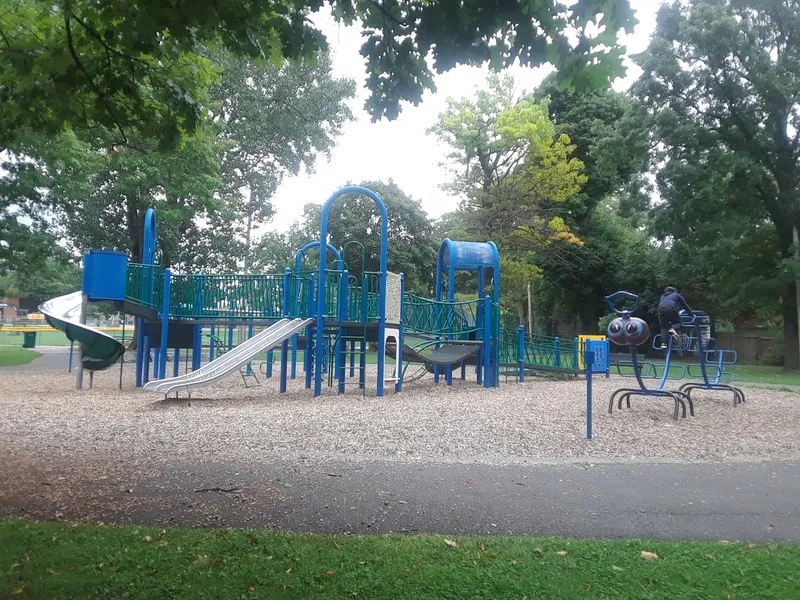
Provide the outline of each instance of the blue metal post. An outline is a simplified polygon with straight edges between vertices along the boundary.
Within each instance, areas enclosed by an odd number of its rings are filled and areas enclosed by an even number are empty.
[[[345,373],[346,365],[344,354],[346,344],[343,340],[344,328],[340,326],[335,348],[335,360],[336,370],[335,375],[338,380],[338,393],[345,393],[346,371]],[[340,322],[347,321],[347,295],[349,274],[347,270],[343,270],[339,274],[338,288],[337,292],[338,308],[338,318]]]
[[[287,374],[288,360],[289,340],[283,340],[281,347],[281,354],[280,377],[279,390],[281,394],[287,392]],[[283,297],[283,315],[286,319],[290,316],[291,302],[291,270],[287,267],[284,271],[283,286],[284,284]],[[293,368],[296,349],[294,342],[297,336],[292,336],[293,342]]]
[[[493,378],[492,371],[490,367],[491,363],[490,355],[491,351],[491,330],[490,326],[491,322],[491,308],[492,304],[490,296],[486,295],[484,299],[483,348],[484,364],[484,387],[489,388],[492,384],[491,379]]]
[[[316,336],[312,336],[312,327],[306,328],[306,348],[304,353],[305,383],[306,389],[310,389],[312,384],[312,372],[313,366],[311,362],[312,354],[315,353],[315,344]],[[315,293],[315,274],[312,273],[309,277],[309,290],[308,295],[309,311],[309,315],[317,317],[316,327],[320,328],[320,321],[318,317],[315,313],[314,297]]]
[[[173,377],[177,377],[179,374],[180,352],[181,351],[177,348],[174,349],[173,364]]]
[[[360,357],[359,389],[364,389],[366,380],[366,340],[365,338],[360,341]],[[368,280],[367,275],[362,273],[362,296],[361,319],[366,324],[368,311]]]
[[[70,351],[69,358],[68,373],[71,373],[72,369],[73,359],[74,341],[70,341]],[[137,348],[137,355],[138,353],[138,346]]]
[[[192,371],[200,369],[202,365],[202,359],[203,339],[202,337],[203,325],[196,325],[194,334],[192,358]],[[204,280],[200,277],[197,281],[197,285],[195,297],[195,308],[194,313],[198,316],[204,315],[204,297],[203,290]]]
[[[234,327],[233,323],[228,326],[228,351],[232,350],[233,346],[233,341]]]
[[[155,378],[166,378],[166,362],[168,351],[168,336],[169,324],[171,285],[171,269],[167,268],[164,272],[163,287],[163,297],[161,321],[161,338],[160,340],[158,372]]]
[[[267,353],[266,378],[272,378],[273,374],[274,350],[269,350]]]
[[[375,193],[368,189],[360,186],[346,186],[337,191],[327,200],[322,209],[320,228],[320,250],[327,243],[329,212],[332,205],[336,199],[345,194],[359,194],[367,196],[373,200],[381,215],[381,233],[379,305],[378,338],[379,353],[378,357],[377,396],[383,396],[384,388],[384,355],[386,277],[388,244],[388,214],[385,204]],[[320,251],[319,276],[321,280],[319,292],[317,296],[316,335],[316,343],[318,347],[323,346],[324,332],[325,289],[324,280],[326,269],[327,252]],[[321,378],[322,356],[319,352],[315,355],[316,371],[314,396],[320,395],[322,382]]]
[[[519,343],[518,351],[519,373],[519,382],[525,382],[525,331],[524,326],[520,325],[518,329],[518,345]]]
[[[385,372],[385,339],[386,317],[385,313],[386,303],[386,269],[385,262],[382,256],[382,269],[380,274],[378,316],[378,339],[377,376],[377,390],[376,395],[381,398],[384,394]]]
[[[591,347],[591,341],[587,345],[587,349],[584,355],[584,364],[586,373],[587,389],[587,393],[586,402],[587,400],[586,435],[587,439],[592,439],[592,367],[594,360],[594,353]]]
[[[194,329],[194,334],[192,354],[192,371],[198,370],[201,366],[202,362],[202,335],[203,325],[197,325]]]

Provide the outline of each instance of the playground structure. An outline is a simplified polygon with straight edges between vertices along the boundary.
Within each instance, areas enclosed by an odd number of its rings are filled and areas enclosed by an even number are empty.
[[[476,382],[488,388],[499,386],[500,373],[523,380],[526,373],[546,370],[581,375],[581,351],[594,342],[597,355],[592,371],[609,373],[607,340],[586,342],[531,335],[521,327],[508,331],[501,321],[499,255],[495,244],[443,240],[438,256],[435,299],[425,298],[405,292],[403,274],[387,272],[388,217],[385,205],[370,189],[350,185],[334,193],[323,206],[319,240],[312,241],[297,251],[294,270],[287,268],[280,274],[184,274],[161,265],[154,208],[145,213],[142,262],[131,262],[125,253],[94,249],[85,254],[82,291],[43,304],[41,308],[49,323],[80,344],[76,388],[82,388],[84,370],[92,372],[115,364],[126,349],[120,343],[85,324],[88,301],[112,301],[118,310],[137,317],[136,386],[161,394],[178,393],[207,385],[239,369],[246,386],[253,368],[251,362],[267,352],[265,376],[272,377],[273,353],[279,351],[280,392],[286,392],[288,379],[297,377],[298,350],[302,349],[305,386],[319,396],[324,378],[341,393],[351,384],[366,390],[366,356],[369,343],[378,344],[376,395],[383,396],[387,383],[400,393],[408,363],[420,363],[438,381],[442,374],[449,385],[457,367],[463,380],[469,367],[474,370]],[[328,214],[332,204],[344,194],[361,194],[373,200],[381,217],[379,270],[366,272],[364,250],[359,242],[348,242],[340,251],[328,243]],[[455,276],[462,271],[477,273],[476,298],[455,300]],[[357,277],[350,274],[343,255],[361,246],[361,273]],[[204,328],[210,328],[210,363],[202,364]],[[306,254],[313,249],[320,249],[317,268],[306,266]],[[247,329],[247,339],[233,345],[233,328]],[[180,374],[180,351],[187,352],[186,373]],[[167,354],[172,349],[173,376],[167,377]],[[387,373],[386,356],[395,359],[394,371]],[[227,351],[219,334],[228,329]],[[416,346],[405,342],[417,339]]]
[[[614,314],[619,315],[608,325],[608,337],[616,343],[628,346],[631,356],[631,364],[616,363],[620,376],[636,378],[639,388],[624,387],[613,392],[609,401],[609,415],[612,411],[616,400],[618,410],[622,408],[623,400],[629,409],[631,396],[645,396],[671,398],[674,404],[674,421],[687,416],[687,405],[691,416],[695,416],[694,403],[691,393],[696,390],[729,391],[733,393],[733,405],[737,406],[746,400],[742,389],[732,385],[733,374],[724,370],[726,365],[736,364],[737,358],[736,352],[731,350],[716,350],[714,339],[709,336],[711,319],[700,310],[690,317],[682,310],[681,317],[681,329],[690,328],[695,335],[681,335],[678,350],[687,354],[697,354],[699,360],[698,364],[672,364],[673,352],[676,348],[672,336],[667,340],[664,363],[661,374],[655,364],[648,362],[640,363],[636,353],[636,347],[645,344],[650,337],[650,331],[646,322],[632,315],[638,308],[640,299],[638,295],[623,291],[619,291],[604,298]],[[686,377],[698,379],[682,384],[677,391],[665,389],[667,381],[681,381]],[[652,337],[653,348],[663,349],[661,334]],[[630,309],[624,309],[619,306],[625,300],[634,302]],[[633,375],[624,374],[623,367],[632,367]],[[656,380],[654,387],[647,387],[646,379]]]

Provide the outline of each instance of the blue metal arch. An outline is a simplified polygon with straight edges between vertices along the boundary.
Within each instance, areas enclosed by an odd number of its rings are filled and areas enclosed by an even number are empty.
[[[157,234],[155,213],[155,209],[151,207],[146,210],[144,218],[143,230],[142,264],[155,264],[155,255],[157,244]]]
[[[445,268],[448,275],[448,291],[447,300],[454,300],[454,294],[455,272],[460,271],[476,271],[479,275],[478,295],[482,297],[484,292],[484,280],[486,268],[492,269],[492,301],[498,304],[500,295],[500,273],[499,252],[495,243],[490,241],[484,243],[455,241],[445,238],[440,245],[437,260],[436,285],[436,300],[442,300],[442,278]]]
[[[384,352],[386,279],[388,246],[388,212],[384,203],[376,193],[362,186],[346,186],[337,191],[327,200],[322,209],[321,218],[319,246],[327,245],[328,233],[329,211],[335,201],[340,197],[347,194],[357,194],[369,197],[374,202],[380,213],[381,220],[380,278],[378,320],[378,353],[377,396],[383,396],[384,388],[384,375],[385,359]],[[324,343],[324,322],[326,282],[326,266],[327,253],[320,252],[319,275],[319,288],[317,294],[316,335],[316,348],[322,348]],[[315,380],[314,395],[319,396],[321,392],[323,359],[322,352],[315,352]]]
[[[295,272],[300,272],[302,260],[305,256],[308,250],[321,247],[320,241],[313,241],[308,243],[296,252],[295,263]],[[326,243],[327,248],[334,256],[336,261],[340,262],[340,268],[344,268],[344,262],[340,253],[339,250],[329,243]]]

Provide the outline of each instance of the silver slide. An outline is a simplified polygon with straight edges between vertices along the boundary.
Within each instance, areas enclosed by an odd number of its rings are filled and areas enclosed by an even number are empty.
[[[151,381],[144,385],[143,389],[159,393],[168,394],[173,391],[187,390],[208,385],[246,364],[261,353],[273,349],[296,333],[314,323],[314,319],[298,319],[283,319],[275,323],[265,330],[197,370],[178,377]]]

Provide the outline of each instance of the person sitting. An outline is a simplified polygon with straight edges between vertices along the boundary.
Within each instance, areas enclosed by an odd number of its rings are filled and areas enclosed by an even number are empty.
[[[661,333],[661,349],[668,349],[667,340],[670,335],[679,343],[681,342],[681,336],[674,327],[680,327],[681,323],[680,310],[685,310],[687,315],[691,317],[694,314],[684,299],[675,287],[667,286],[659,302],[658,314]]]

